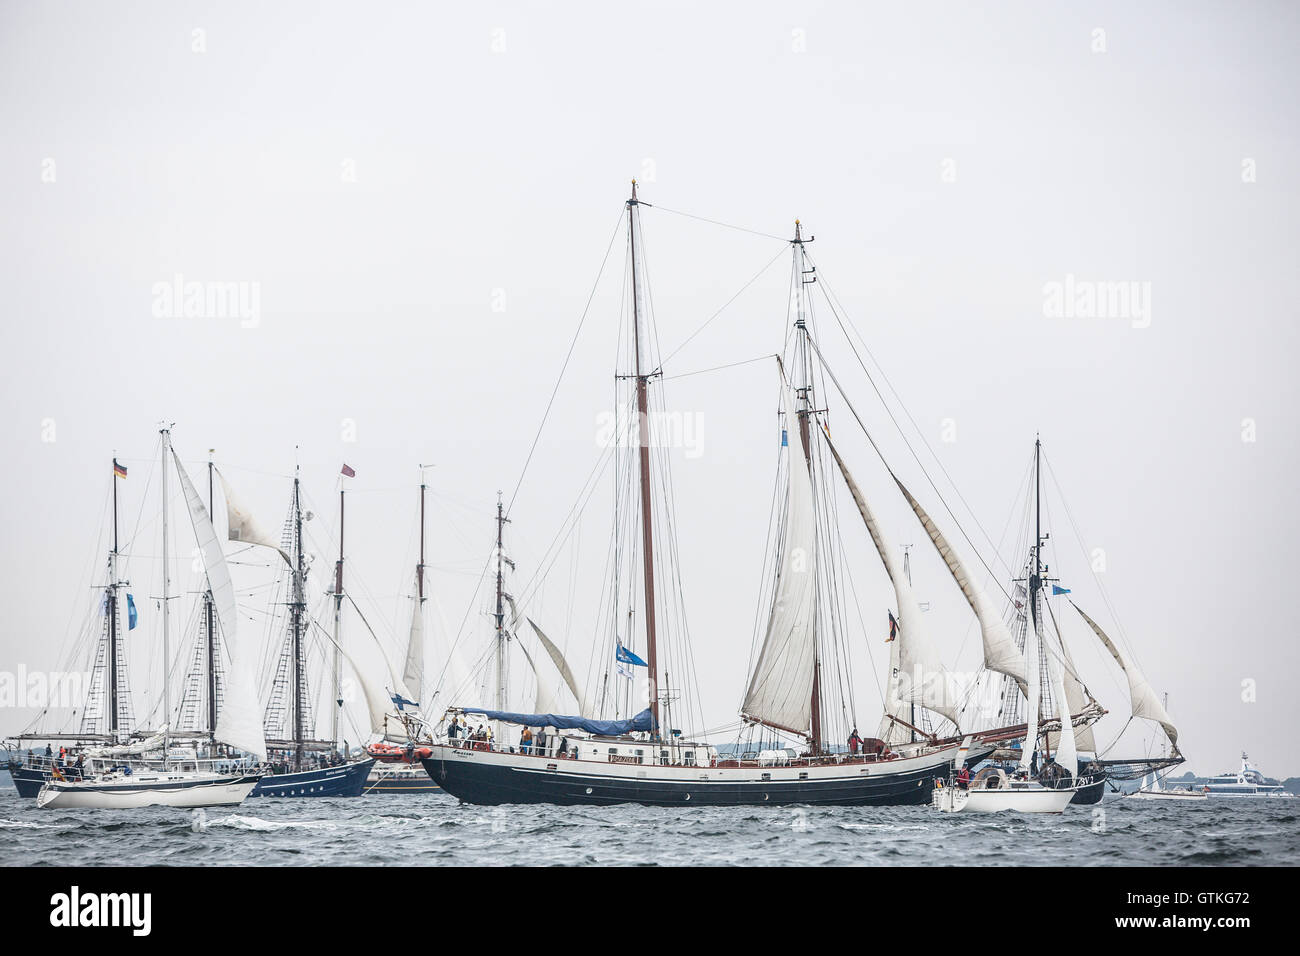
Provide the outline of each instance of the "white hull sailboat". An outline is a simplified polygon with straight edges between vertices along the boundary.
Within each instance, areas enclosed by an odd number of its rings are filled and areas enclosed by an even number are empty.
[[[62,773],[53,774],[37,794],[37,807],[52,809],[80,808],[125,809],[150,806],[201,807],[240,804],[259,782],[261,774],[243,769],[222,773],[192,753],[187,759],[173,760],[169,754],[167,726],[154,737],[139,744],[88,752],[92,766],[102,765],[102,769],[76,780],[65,779]],[[162,660],[170,660],[169,632],[170,576],[168,522],[168,474],[173,462],[181,483],[210,588],[227,639],[231,662],[226,687],[226,707],[213,732],[213,740],[246,750],[259,760],[265,753],[256,719],[256,699],[247,657],[241,654],[235,636],[233,587],[210,516],[171,444],[169,426],[161,427],[162,565]],[[171,714],[169,681],[163,676],[163,713]],[[147,752],[157,749],[159,756],[150,760]]]
[[[55,809],[94,808],[99,809],[129,809],[153,806],[192,808],[238,805],[247,797],[261,778],[258,774],[225,774],[184,770],[144,770],[127,773],[116,771],[82,781],[48,781],[37,796],[37,807]]]
[[[934,790],[933,805],[942,811],[985,813],[1007,812],[1061,814],[1071,802],[1078,787],[1054,789],[1032,780],[1014,780],[1000,772],[972,782],[969,788],[947,786]]]
[[[1125,795],[1126,799],[1149,801],[1163,801],[1193,803],[1204,802],[1208,797],[1208,791],[1204,788],[1196,789],[1188,788],[1165,788],[1158,774],[1152,773],[1148,782],[1137,790]]]

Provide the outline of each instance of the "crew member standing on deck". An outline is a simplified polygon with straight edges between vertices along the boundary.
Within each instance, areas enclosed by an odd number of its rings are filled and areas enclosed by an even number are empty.
[[[859,751],[862,742],[855,727],[848,740],[849,751],[851,755],[857,755]]]

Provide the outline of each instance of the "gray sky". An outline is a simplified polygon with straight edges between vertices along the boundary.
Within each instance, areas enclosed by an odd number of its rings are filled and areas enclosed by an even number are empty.
[[[1190,768],[1205,774],[1234,766],[1243,747],[1271,775],[1299,774],[1294,540],[1300,529],[1291,501],[1298,458],[1295,275],[1297,236],[1296,7],[1286,4],[1051,5],[671,4],[638,5],[22,4],[0,4],[0,185],[6,462],[0,670],[53,668],[88,604],[114,452],[128,465],[123,525],[135,529],[159,419],[174,421],[177,450],[197,465],[210,447],[271,528],[282,519],[297,444],[313,505],[328,514],[340,462],[357,468],[348,526],[349,556],[378,620],[397,622],[413,559],[417,463],[430,462],[430,582],[454,631],[468,610],[476,573],[488,554],[496,489],[513,490],[633,175],[650,203],[784,237],[802,217],[818,264],[983,527],[997,539],[1038,431],[1089,549],[1105,548],[1104,584],[1128,642],[1179,723]],[[665,383],[667,406],[698,416],[701,453],[673,455],[683,579],[709,723],[730,720],[742,696],[771,490],[773,369],[761,363]],[[537,565],[596,459],[597,418],[612,400],[621,238],[514,508],[513,551],[523,573]],[[671,352],[781,250],[780,242],[649,209],[644,219],[660,342]],[[607,480],[533,607],[587,664],[610,518]],[[774,353],[782,343],[788,263],[782,259],[668,363],[670,375]],[[184,280],[257,284],[257,319],[157,317],[155,284]],[[968,611],[939,561],[918,549],[916,570],[948,663],[973,667]],[[1045,285],[1136,281],[1150,310],[1138,316],[1049,317]],[[822,336],[901,472],[929,492],[829,322]],[[890,594],[879,566],[863,561],[859,585],[873,654]],[[1105,705],[1122,716],[1126,694],[1091,644],[1078,662]],[[1114,625],[1076,548],[1057,565],[1103,626]],[[899,543],[925,541],[906,507],[888,497],[881,505]],[[874,725],[879,698],[868,674],[859,687],[859,720]],[[0,711],[0,733],[21,730],[27,711]],[[859,434],[849,461],[871,468]]]

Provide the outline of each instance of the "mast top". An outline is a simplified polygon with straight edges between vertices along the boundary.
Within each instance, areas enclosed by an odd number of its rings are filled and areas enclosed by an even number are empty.
[[[633,178],[631,181],[632,190],[632,194],[628,204],[630,205],[634,205],[638,203],[637,192],[637,181]]]

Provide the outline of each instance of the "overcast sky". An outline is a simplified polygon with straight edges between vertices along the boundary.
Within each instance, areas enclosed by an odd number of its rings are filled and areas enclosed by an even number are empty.
[[[675,215],[670,209],[783,237],[801,217],[816,261],[974,514],[957,513],[986,556],[1013,512],[1037,431],[1085,541],[1055,558],[1081,605],[1123,637],[1178,722],[1190,768],[1205,774],[1236,766],[1242,748],[1270,775],[1300,774],[1296,580],[1297,358],[1297,8],[1290,4],[731,4],[32,4],[0,3],[0,179],[4,428],[1,670],[60,668],[100,577],[112,455],[129,465],[121,523],[136,539],[136,594],[157,532],[144,508],[159,420],[175,422],[174,444],[198,474],[209,448],[271,529],[283,520],[296,446],[319,529],[316,591],[324,587],[340,463],[356,468],[347,532],[350,572],[393,646],[415,556],[417,465],[430,462],[430,585],[453,633],[464,617],[479,641],[488,627],[472,589],[490,550],[497,489],[511,496],[634,176],[641,180],[645,227],[659,342],[671,353],[784,248],[780,241]],[[695,416],[698,444],[673,452],[682,579],[709,724],[732,720],[743,694],[772,488],[775,371],[762,362],[662,383],[667,406]],[[535,571],[598,457],[597,424],[612,400],[623,248],[620,237],[513,509],[512,549],[523,576]],[[531,608],[588,669],[610,526],[612,476],[607,476]],[[788,259],[782,258],[667,363],[668,376],[775,353],[784,342]],[[969,611],[940,562],[918,548],[915,569],[946,662],[975,666]],[[824,312],[821,337],[899,469],[929,506],[938,503]],[[183,282],[242,282],[250,312],[187,317],[159,300],[178,274]],[[1103,653],[1076,628],[1078,665],[1111,712],[1103,740],[1122,727],[1127,695]],[[1132,283],[1133,298],[1115,314],[1053,311],[1053,289],[1076,293],[1094,283]],[[862,562],[857,582],[878,671],[890,590],[879,563]],[[886,494],[879,505],[896,543],[925,542],[907,507]],[[869,674],[858,689],[859,720],[875,726],[879,696]],[[870,473],[867,447],[840,419],[850,463]],[[1106,606],[1085,555],[1104,549]],[[0,734],[20,731],[30,711],[0,710]]]

